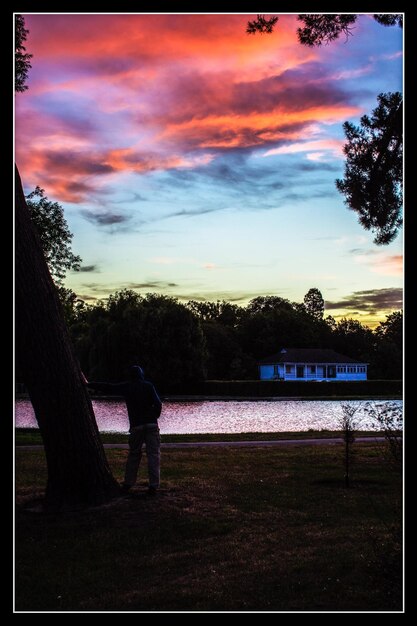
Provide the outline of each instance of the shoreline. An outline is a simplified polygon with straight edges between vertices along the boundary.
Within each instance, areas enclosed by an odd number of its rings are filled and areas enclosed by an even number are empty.
[[[299,396],[250,396],[192,395],[161,395],[162,402],[207,402],[232,401],[239,402],[278,401],[361,401],[375,401],[382,400],[386,401],[393,400],[404,400],[402,395],[389,394],[385,396],[380,394],[376,395],[347,395]],[[125,399],[121,396],[90,395],[91,400],[97,401],[102,400],[119,402]],[[20,400],[30,400],[29,394],[15,394],[15,401]]]

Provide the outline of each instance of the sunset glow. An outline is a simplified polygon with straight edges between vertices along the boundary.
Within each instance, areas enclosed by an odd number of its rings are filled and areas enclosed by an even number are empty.
[[[73,237],[73,250],[83,258],[82,271],[68,274],[66,285],[90,303],[123,288],[164,293],[185,301],[226,299],[243,305],[257,295],[277,295],[300,302],[310,287],[319,287],[326,302],[326,315],[353,317],[372,327],[402,305],[402,237],[383,249],[372,243],[373,235],[362,228],[335,188],[335,179],[343,176],[343,121],[356,122],[375,107],[378,93],[402,91],[402,29],[378,25],[371,16],[361,15],[348,42],[343,37],[329,45],[311,49],[298,44],[296,15],[282,15],[272,35],[249,36],[244,32],[250,15],[171,15],[127,14],[121,15],[25,14],[28,50],[33,56],[27,91],[16,96],[16,158],[26,193],[40,185],[50,199],[62,203]]]

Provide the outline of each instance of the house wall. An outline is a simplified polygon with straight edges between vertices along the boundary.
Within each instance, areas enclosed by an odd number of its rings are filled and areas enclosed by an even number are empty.
[[[367,365],[335,365],[336,373],[336,377],[325,377],[325,366],[316,363],[315,373],[312,364],[297,364],[303,367],[304,376],[301,377],[297,376],[297,365],[293,364],[259,365],[260,380],[274,380],[282,379],[287,380],[302,381],[306,382],[314,380],[339,381],[360,381],[367,380]]]

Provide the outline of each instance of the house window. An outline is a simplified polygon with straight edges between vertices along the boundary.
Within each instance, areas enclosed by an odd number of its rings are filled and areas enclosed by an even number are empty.
[[[273,369],[274,376],[278,376],[279,374],[279,366],[274,364]]]
[[[316,365],[312,365],[309,368],[311,376],[312,375],[316,375]]]
[[[303,378],[304,376],[304,365],[297,365],[296,368],[296,377],[299,378]]]
[[[287,374],[291,374],[292,372],[292,366],[290,365],[286,365],[285,368],[285,373]]]
[[[329,365],[328,368],[327,377],[330,378],[335,378],[336,376],[336,366],[333,365]]]

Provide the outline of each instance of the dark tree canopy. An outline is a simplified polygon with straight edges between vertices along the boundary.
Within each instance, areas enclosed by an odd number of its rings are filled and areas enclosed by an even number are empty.
[[[304,297],[304,305],[308,313],[314,318],[318,320],[322,320],[324,313],[324,300],[322,295],[319,289],[315,288],[311,288]]]
[[[51,274],[57,284],[61,284],[65,277],[66,271],[71,269],[78,270],[82,259],[78,256],[73,254],[71,250],[71,243],[73,236],[68,227],[62,206],[56,202],[49,201],[45,194],[44,190],[37,186],[35,190],[26,197],[26,201],[30,214],[31,218],[35,225],[41,240],[42,248]]]
[[[376,21],[382,25],[387,26],[394,26],[398,24],[402,29],[403,25],[403,14],[374,14],[373,16]]]
[[[300,43],[311,47],[329,43],[335,40],[343,33],[347,40],[352,34],[352,27],[358,16],[350,14],[325,14],[323,15],[317,14],[298,15],[298,20],[303,22],[304,26],[297,29],[297,33]]]
[[[375,332],[378,337],[386,339],[395,343],[397,347],[401,348],[403,339],[403,310],[399,311],[396,311],[386,316],[386,320],[380,323]]]
[[[360,121],[360,127],[346,121],[343,126],[348,143],[343,147],[346,158],[344,179],[335,181],[337,188],[345,197],[345,203],[359,215],[359,221],[364,228],[375,233],[374,243],[379,244],[388,244],[395,238],[402,223],[401,213],[402,209],[402,169],[403,165],[402,150],[402,96],[399,92],[378,95],[378,107],[373,110],[371,117],[364,115]]]
[[[28,72],[31,67],[30,60],[33,55],[25,52],[26,50],[24,43],[26,40],[29,32],[25,27],[24,19],[22,15],[16,15],[15,18],[15,92],[22,92],[28,89],[26,82]]]
[[[358,14],[299,14],[297,19],[305,25],[297,29],[298,39],[301,44],[309,46],[319,46],[324,43],[327,44],[339,38],[340,34],[344,34],[347,40],[352,34],[353,26],[357,20]],[[269,34],[273,32],[275,24],[278,22],[278,16],[274,16],[270,18],[258,14],[256,20],[248,21],[246,32],[249,34]],[[403,18],[402,14],[374,14],[373,17],[379,23],[385,26],[403,26]]]
[[[265,34],[273,33],[273,29],[279,18],[276,16],[269,18],[265,18],[265,16],[257,14],[257,19],[252,21],[248,21],[246,32],[249,34],[254,34],[258,33]]]

